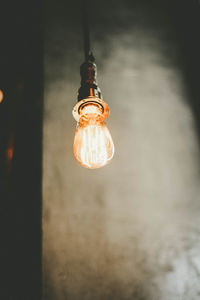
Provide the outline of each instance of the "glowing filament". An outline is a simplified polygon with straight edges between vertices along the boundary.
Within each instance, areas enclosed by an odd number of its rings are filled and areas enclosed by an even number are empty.
[[[73,148],[74,155],[76,159],[82,166],[93,169],[101,167],[105,165],[112,159],[114,152],[114,145],[109,131],[105,124],[103,119],[98,108],[93,105],[89,105],[83,109],[85,110],[79,120],[78,126],[76,130]]]

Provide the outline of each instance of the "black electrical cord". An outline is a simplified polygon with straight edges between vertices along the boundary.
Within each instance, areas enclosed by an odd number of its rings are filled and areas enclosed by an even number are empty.
[[[83,35],[84,47],[85,61],[80,67],[81,82],[81,86],[78,91],[78,101],[85,99],[91,96],[92,97],[96,97],[100,99],[102,99],[102,95],[100,89],[97,84],[97,79],[96,77],[97,73],[97,69],[94,56],[93,55],[91,51],[90,44],[90,36],[88,20],[89,20],[88,15],[88,11],[87,0],[81,0],[82,6],[82,17]]]
[[[88,14],[88,1],[86,0],[81,0],[82,4],[82,17],[83,31],[84,41],[84,45],[85,61],[93,61],[95,60],[93,55],[91,51],[90,44],[90,33],[89,29]]]

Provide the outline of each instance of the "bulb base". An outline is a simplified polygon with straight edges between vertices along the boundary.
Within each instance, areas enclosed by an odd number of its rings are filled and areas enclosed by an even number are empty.
[[[99,108],[99,112],[105,121],[107,118],[109,114],[109,108],[106,102],[103,101],[103,100],[96,97],[88,96],[90,97],[88,97],[77,102],[77,103],[74,107],[72,112],[74,119],[78,122],[81,116],[84,114],[83,109],[87,106],[91,105],[92,106],[96,106]]]
[[[81,86],[78,91],[78,101],[80,101],[88,97],[96,97],[100,99],[102,99],[102,96],[100,88],[98,87],[97,80],[97,67],[94,61],[90,60],[88,60],[82,64],[80,68],[81,82]]]

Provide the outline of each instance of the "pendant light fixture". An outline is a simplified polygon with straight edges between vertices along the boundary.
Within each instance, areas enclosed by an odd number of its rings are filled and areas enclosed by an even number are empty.
[[[82,166],[91,169],[99,168],[105,166],[112,158],[114,154],[114,145],[109,131],[106,126],[105,121],[109,114],[109,106],[103,101],[101,91],[97,84],[97,69],[94,57],[90,49],[90,43],[87,11],[86,0],[82,0],[84,44],[85,58],[85,62],[80,66],[81,86],[78,92],[78,102],[74,107],[72,113],[77,123],[73,147],[73,152],[76,159]]]

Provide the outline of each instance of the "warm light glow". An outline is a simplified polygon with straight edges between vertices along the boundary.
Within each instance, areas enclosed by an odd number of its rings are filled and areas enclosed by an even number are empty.
[[[14,150],[12,146],[10,146],[7,150],[7,157],[9,161],[11,161],[13,157],[13,154]]]
[[[4,95],[2,90],[0,88],[0,103],[3,101]]]
[[[94,104],[87,104],[81,111],[81,116],[79,120],[75,135],[74,143],[73,148],[74,155],[77,161],[83,166],[92,169],[103,167],[105,165],[112,159],[114,152],[114,145],[109,131],[104,122],[104,118],[99,107]]]

